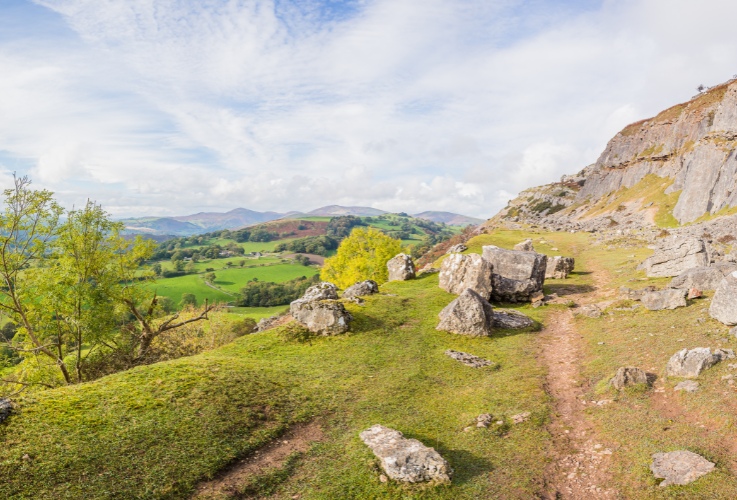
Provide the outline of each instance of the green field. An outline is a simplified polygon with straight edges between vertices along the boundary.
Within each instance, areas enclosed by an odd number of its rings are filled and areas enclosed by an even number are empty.
[[[246,261],[244,267],[279,262],[283,259],[276,257],[267,257],[253,258],[239,256],[235,257],[231,257],[218,259],[207,259],[201,260],[194,264],[197,272],[204,272],[208,268],[221,269],[227,267],[227,262],[232,262],[233,266],[231,267],[240,267],[239,264],[240,260]],[[173,263],[169,260],[158,261],[161,265],[163,270],[173,270]]]
[[[263,318],[266,318],[283,312],[289,309],[289,305],[281,305],[283,306],[265,307],[234,307],[226,309],[227,315],[233,319],[242,319],[245,317],[249,317],[254,319],[257,321]]]

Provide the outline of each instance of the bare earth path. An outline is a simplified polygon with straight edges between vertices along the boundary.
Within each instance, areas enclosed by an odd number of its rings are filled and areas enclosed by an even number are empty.
[[[612,448],[598,439],[594,428],[585,415],[584,410],[592,405],[608,404],[606,400],[598,401],[583,401],[582,397],[585,391],[579,371],[579,365],[583,354],[582,341],[570,311],[562,311],[548,317],[545,328],[539,336],[541,348],[541,360],[548,368],[546,390],[554,400],[552,418],[548,429],[552,436],[556,455],[547,470],[545,480],[546,485],[545,500],[616,499],[617,491],[607,488],[609,479],[608,469]],[[593,292],[565,295],[578,303],[594,302],[605,299],[600,287],[607,277],[598,270],[593,276],[597,287]]]

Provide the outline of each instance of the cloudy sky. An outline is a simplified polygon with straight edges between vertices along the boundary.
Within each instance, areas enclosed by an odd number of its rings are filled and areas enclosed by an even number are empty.
[[[594,162],[609,139],[627,124],[691,98],[697,85],[722,83],[737,72],[737,39],[734,35],[737,2],[705,0],[559,0],[275,0],[1,0],[0,15],[0,186],[6,185],[13,172],[31,175],[36,185],[50,188],[67,207],[94,198],[116,216],[178,215],[243,207],[261,211],[309,210],[328,204],[371,206],[393,211],[445,210],[481,217],[492,216],[523,188],[549,182]]]

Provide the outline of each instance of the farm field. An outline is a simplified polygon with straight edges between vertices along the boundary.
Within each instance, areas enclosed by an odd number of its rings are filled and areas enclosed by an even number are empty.
[[[233,266],[231,267],[240,267],[238,263],[242,260],[246,261],[244,267],[256,265],[267,264],[278,262],[282,260],[281,258],[273,257],[269,257],[251,258],[238,256],[219,259],[205,259],[201,260],[195,264],[195,269],[199,272],[204,272],[208,268],[221,269],[227,266],[227,262],[232,262]],[[169,260],[159,261],[163,270],[173,270],[173,263]]]
[[[289,309],[289,305],[281,305],[283,306],[263,307],[233,307],[226,310],[228,317],[235,320],[240,320],[247,317],[252,318],[257,321],[263,318],[267,318],[285,311]]]

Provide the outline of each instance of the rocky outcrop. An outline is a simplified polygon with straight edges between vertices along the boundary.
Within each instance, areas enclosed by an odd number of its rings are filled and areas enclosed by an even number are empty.
[[[492,271],[492,265],[478,254],[469,254],[467,255],[456,253],[447,256],[442,263],[439,278],[439,287],[450,293],[459,295],[469,288],[487,300],[491,298],[492,290],[492,283],[491,279]]]
[[[494,320],[494,312],[491,304],[472,289],[467,289],[454,300],[439,313],[440,322],[436,328],[437,330],[476,337],[490,335]]]
[[[396,256],[387,262],[388,272],[388,281],[403,281],[415,278],[415,267],[411,256],[401,253]]]
[[[338,300],[338,290],[337,286],[329,282],[322,282],[308,288],[299,300],[307,302],[318,300]]]
[[[352,298],[370,295],[374,294],[379,293],[379,287],[376,281],[372,280],[367,280],[358,282],[346,289],[342,294],[342,298]]]
[[[671,357],[666,367],[666,375],[687,378],[695,378],[703,371],[711,367],[729,356],[720,350],[712,354],[711,348],[695,348],[690,350],[684,349],[678,352]]]
[[[575,262],[573,257],[552,256],[554,257],[548,257],[547,260],[545,275],[545,279],[565,279],[573,271]]]
[[[709,313],[711,317],[724,324],[730,326],[737,325],[737,270],[723,278],[716,290],[709,309]]]
[[[456,253],[460,253],[465,251],[469,248],[465,245],[466,244],[460,243],[457,244],[452,246],[447,250],[446,254]]]
[[[637,384],[647,384],[648,382],[646,374],[643,370],[635,367],[620,367],[617,371],[615,375],[610,381],[610,385],[616,389],[621,390],[627,387]]]
[[[732,264],[728,267],[723,266],[719,267],[697,267],[686,270],[671,280],[667,288],[684,289],[696,288],[700,290],[716,290],[721,282],[725,275],[724,271],[732,267]],[[737,266],[735,266],[732,271],[737,270]]]
[[[435,449],[426,446],[418,440],[405,438],[401,432],[381,425],[375,425],[359,434],[361,440],[368,446],[379,460],[382,468],[391,479],[402,482],[410,483],[431,482],[446,483],[451,481],[453,471],[449,464]]]
[[[448,349],[444,354],[461,363],[469,367],[478,368],[495,365],[495,363],[489,360],[467,353],[459,351]]]
[[[342,303],[332,300],[309,301],[299,300],[291,303],[290,310],[292,317],[299,323],[315,334],[326,336],[330,336],[342,334],[348,331],[350,323],[353,319],[352,315],[347,311]]]
[[[649,257],[637,268],[645,270],[648,277],[674,277],[689,269],[699,267],[704,267],[709,265],[709,257],[703,240],[695,238],[679,238],[681,239],[669,240],[650,257]]]
[[[680,450],[667,453],[657,453],[652,456],[653,460],[650,468],[655,478],[666,479],[660,483],[660,487],[666,487],[670,485],[686,485],[691,483],[710,472],[715,468],[715,464],[709,461],[697,454],[686,450]]]
[[[668,309],[674,309],[680,307],[684,307],[687,305],[685,297],[687,291],[678,289],[670,289],[668,290],[658,291],[647,293],[640,299],[643,305],[648,309],[654,311]]]
[[[545,255],[532,252],[524,252],[504,249],[492,245],[483,247],[483,258],[492,264],[492,298],[497,301],[518,302],[530,301],[532,295],[537,292],[541,292],[545,278],[547,259]]]
[[[516,244],[513,248],[513,250],[518,251],[534,252],[535,250],[531,239],[526,239],[526,240],[520,243]]]

